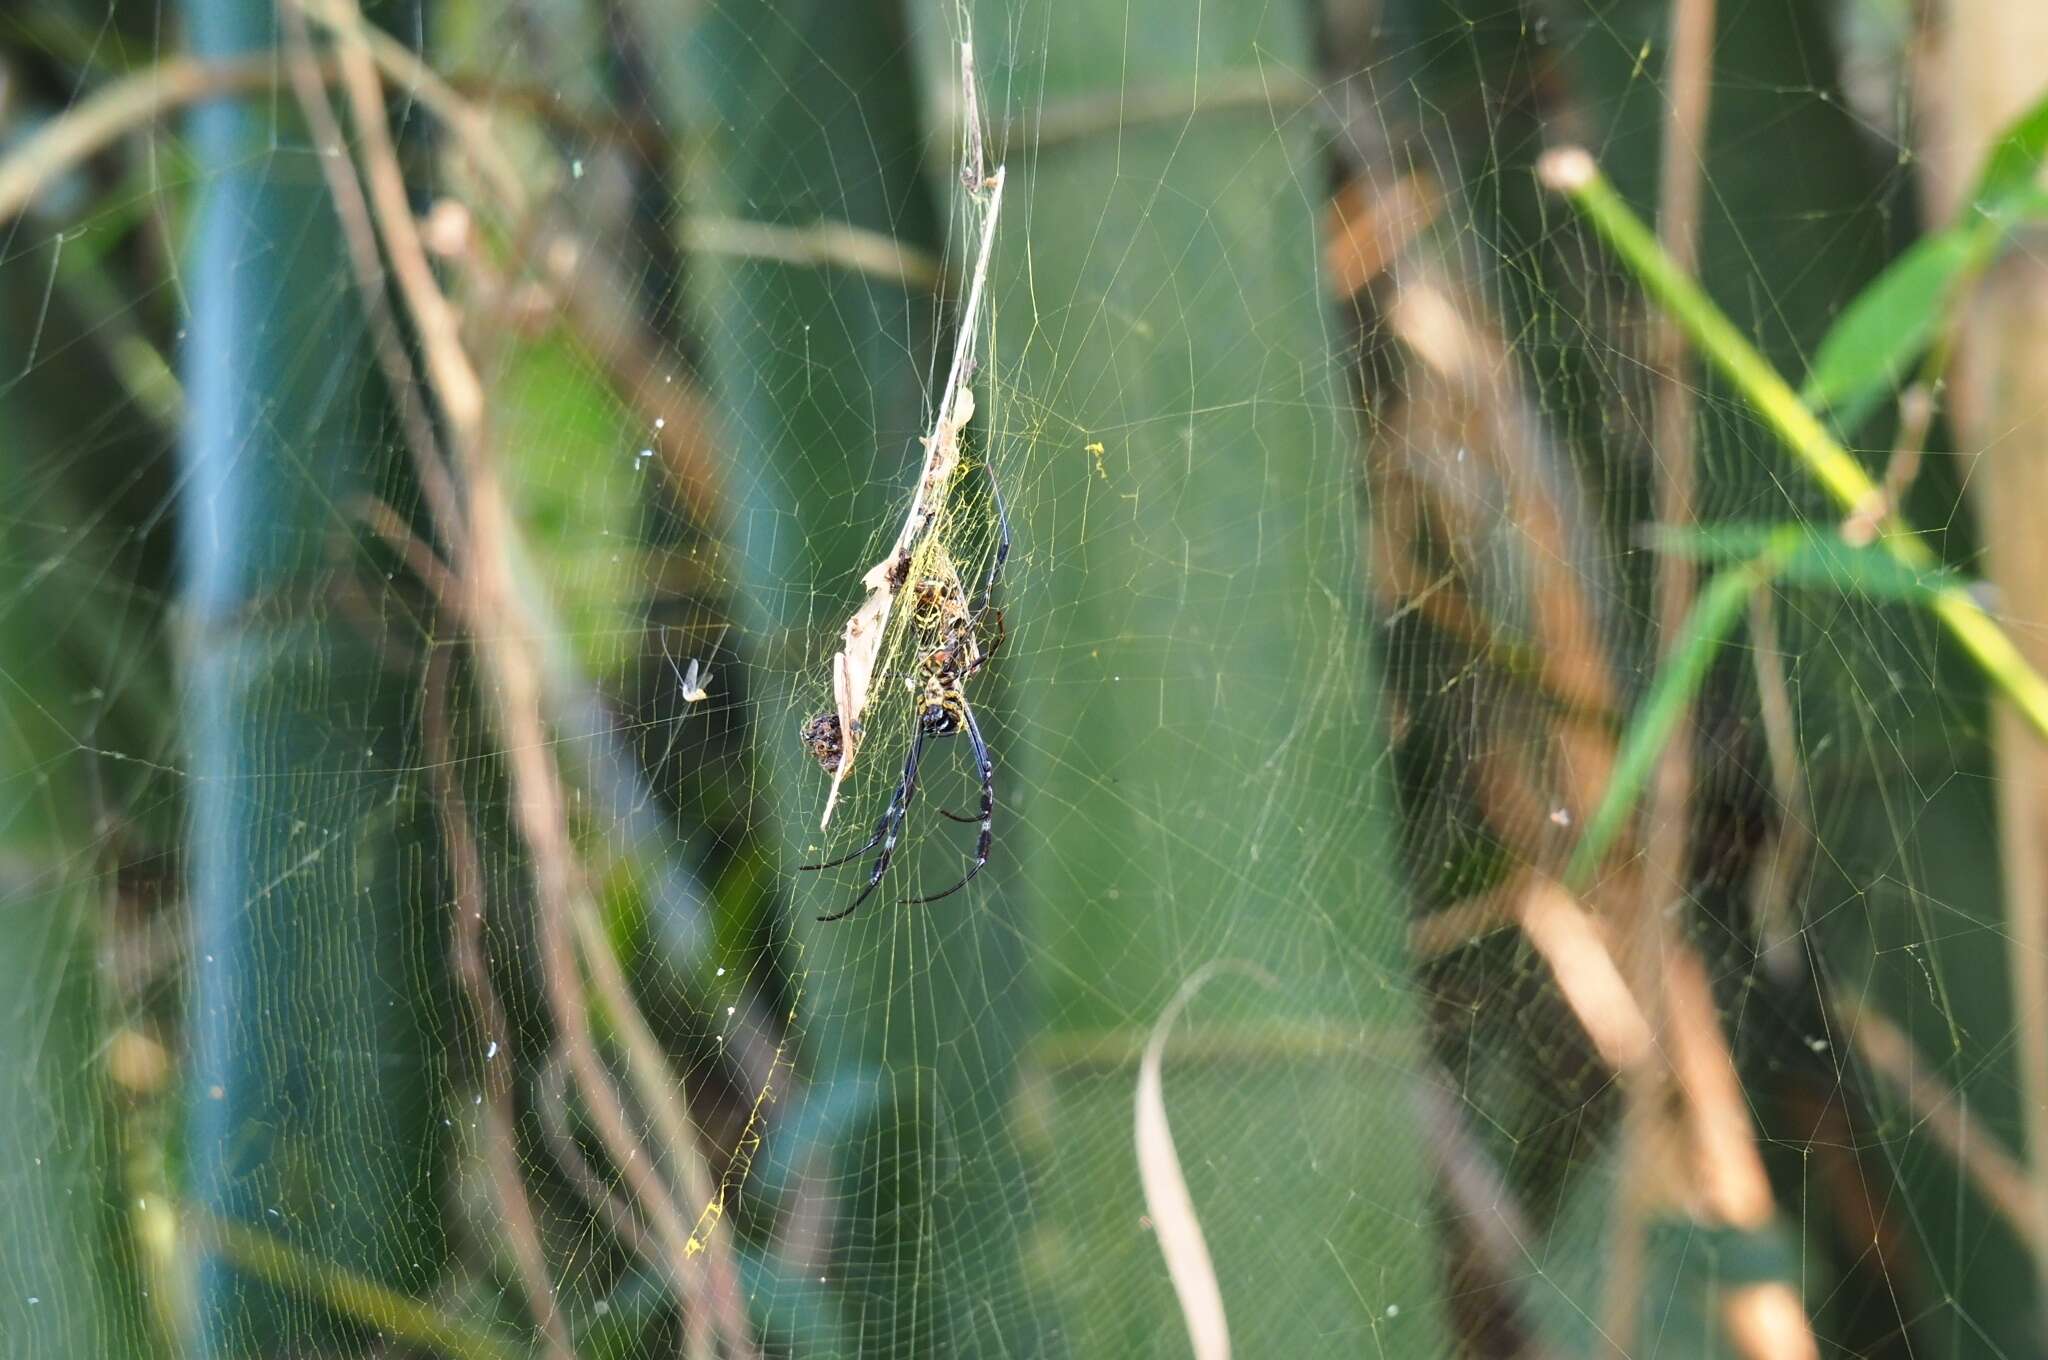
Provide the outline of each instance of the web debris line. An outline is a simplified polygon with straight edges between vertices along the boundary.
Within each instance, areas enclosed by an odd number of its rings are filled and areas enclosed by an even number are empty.
[[[967,297],[960,317],[947,379],[937,406],[931,433],[920,439],[927,453],[909,511],[889,552],[861,577],[869,595],[843,626],[843,648],[832,658],[832,681],[840,747],[819,829],[828,829],[843,784],[856,759],[860,745],[861,719],[871,697],[874,674],[897,592],[909,577],[908,565],[936,519],[960,462],[959,435],[976,411],[968,383],[978,359],[979,320],[1004,191],[1006,166],[983,174],[983,141],[978,125],[980,102],[976,91],[971,42],[961,42],[961,69],[968,128],[961,176],[973,202],[987,196],[978,248]]]

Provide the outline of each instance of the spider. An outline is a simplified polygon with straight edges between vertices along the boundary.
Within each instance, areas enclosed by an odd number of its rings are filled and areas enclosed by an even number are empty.
[[[874,893],[893,859],[908,812],[917,792],[920,764],[928,740],[966,733],[980,779],[979,818],[940,809],[943,816],[963,823],[979,822],[979,836],[972,865],[961,879],[937,894],[903,899],[906,905],[933,902],[961,890],[981,871],[990,857],[995,800],[993,759],[964,691],[965,682],[981,670],[1004,638],[1002,611],[991,608],[991,599],[1010,549],[1010,532],[1001,492],[990,468],[988,476],[999,528],[996,550],[977,602],[969,600],[951,563],[942,556],[933,574],[910,584],[911,626],[919,647],[911,680],[915,695],[915,733],[905,759],[901,779],[871,837],[857,849],[830,861],[800,866],[805,871],[830,869],[855,860],[880,846],[865,886],[854,901],[839,911],[817,918],[825,923],[849,917]],[[822,763],[828,758],[826,736],[818,717],[805,724],[803,736]],[[985,619],[992,617],[997,636],[985,649],[978,638]],[[834,740],[828,754],[835,766],[839,752]],[[836,721],[829,736],[839,737]]]

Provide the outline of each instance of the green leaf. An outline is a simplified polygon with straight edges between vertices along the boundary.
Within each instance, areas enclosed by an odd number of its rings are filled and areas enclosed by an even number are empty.
[[[2012,226],[2048,211],[2048,195],[2034,186],[2044,155],[2048,155],[2048,94],[2002,131],[1987,154],[1970,201],[1975,214],[1956,226],[1926,236],[1902,254],[1846,307],[1820,344],[1801,397],[1811,408],[1835,410],[1845,426],[1857,424],[1873,400],[1897,385],[1926,346],[1962,282],[1989,263]]]
[[[1567,868],[1567,883],[1578,890],[1591,880],[1637,802],[1673,732],[1698,691],[1710,665],[1755,589],[1775,581],[1892,601],[1925,604],[1957,584],[1957,575],[1942,569],[1919,569],[1903,563],[1883,547],[1850,545],[1833,532],[1797,523],[1785,524],[1724,524],[1654,530],[1649,537],[1652,548],[1704,561],[1736,563],[1717,574],[1699,594],[1672,655],[1661,666],[1623,734],[1612,777]]]
[[[1800,524],[1727,523],[1680,528],[1658,527],[1647,536],[1652,549],[1705,562],[1724,563],[1752,561],[1768,554],[1776,557],[1776,579],[1791,585],[1860,595],[1884,601],[1925,604],[1938,592],[1959,583],[1957,574],[1944,568],[1919,568],[1900,561],[1893,553],[1877,545],[1851,545],[1830,529]]]
[[[1999,201],[1998,214],[2001,221],[2008,229],[2020,227],[2048,218],[2048,190],[2031,184],[2025,188],[2005,196]]]
[[[1959,281],[1983,265],[2003,233],[1981,223],[1967,228],[1953,228],[1925,237],[1901,255],[1845,308],[1820,344],[1801,396],[1814,409],[1857,407],[1897,385],[1929,341]]]
[[[2041,98],[2011,122],[1995,140],[1983,163],[1971,200],[1978,210],[1990,214],[2009,199],[2031,187],[2038,176],[2044,156],[2048,156],[2048,91]]]

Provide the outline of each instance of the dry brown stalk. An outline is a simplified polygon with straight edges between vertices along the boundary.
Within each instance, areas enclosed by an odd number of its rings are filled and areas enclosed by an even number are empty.
[[[2007,249],[1988,271],[1958,317],[1948,395],[1955,431],[1970,460],[1965,479],[1974,495],[1985,547],[1984,569],[2021,655],[2038,667],[2048,664],[2048,540],[2040,531],[2039,510],[2048,500],[2048,261],[2037,248]],[[1994,728],[2000,847],[2018,1081],[2025,1121],[2029,1221],[2048,1224],[2048,746],[2010,704],[1998,703]],[[1948,2],[1935,6],[1937,55],[1921,69],[1920,102],[1933,132],[1922,160],[1938,222],[1957,221],[1968,211],[1964,198],[1994,139],[2042,94],[2043,71],[2048,69],[2048,5]],[[2048,1295],[2048,1239],[2034,1235],[2036,1277]]]
[[[1623,945],[1628,968],[1667,1054],[1667,1078],[1630,1084],[1623,1150],[1624,1183],[1614,1224],[1604,1327],[1609,1343],[1632,1350],[1643,1288],[1641,1239],[1644,1215],[1654,1206],[1679,1209],[1704,1222],[1761,1232],[1776,1212],[1740,1084],[1699,956],[1670,930],[1670,903],[1686,899],[1694,767],[1689,720],[1683,718],[1661,755],[1651,787],[1632,936]],[[1660,164],[1657,232],[1680,271],[1697,272],[1700,195],[1710,102],[1715,0],[1673,0]],[[1694,402],[1686,341],[1675,321],[1663,315],[1654,327],[1652,436],[1659,519],[1666,526],[1685,527],[1695,520]],[[1798,1291],[1784,1281],[1761,1281],[1726,1292],[1720,1304],[1737,1353],[1763,1360],[1819,1355]],[[1695,593],[1694,566],[1681,553],[1660,554],[1654,584],[1660,665],[1678,648]],[[1681,1139],[1693,1152],[1682,1165],[1659,1153]],[[1684,1100],[1675,1107],[1665,1086],[1667,1079]]]
[[[1539,690],[1553,703],[1545,786],[1564,815],[1575,826],[1596,807],[1612,758],[1611,717],[1618,707],[1596,615],[1575,565],[1573,525],[1578,519],[1552,483],[1556,457],[1500,333],[1476,302],[1459,296],[1450,280],[1419,264],[1404,268],[1387,316],[1392,332],[1418,364],[1415,389],[1391,416],[1385,436],[1395,456],[1376,475],[1384,484],[1406,479],[1410,496],[1458,545],[1456,560],[1482,560],[1489,537],[1510,532],[1526,582],[1532,636],[1527,650]],[[1481,593],[1469,582],[1428,607],[1434,619]],[[1383,517],[1380,528],[1406,536],[1407,530]],[[1483,631],[1496,639],[1502,629],[1495,623]]]
[[[1441,207],[1441,192],[1429,176],[1416,171],[1382,187],[1367,173],[1345,182],[1332,197],[1324,215],[1322,256],[1326,285],[1339,300],[1352,298],[1387,270],[1435,220]]]
[[[1549,969],[1557,987],[1604,1061],[1616,1072],[1631,1072],[1651,1056],[1656,1042],[1645,1016],[1624,979],[1599,925],[1561,885],[1543,878],[1532,882],[1520,905],[1519,925]]]
[[[482,1151],[510,1253],[531,1314],[553,1360],[573,1360],[573,1349],[556,1296],[516,1148],[511,1072],[516,1070],[512,1030],[490,976],[483,941],[486,882],[482,859],[467,812],[448,731],[449,652],[444,648],[433,650],[425,676],[424,747],[453,880],[450,929],[452,963],[487,1044],[483,1073],[484,1117]]]
[[[1750,1121],[1699,957],[1667,924],[1669,899],[1682,876],[1691,774],[1683,755],[1663,773],[1667,795],[1651,822],[1652,852],[1643,863],[1615,868],[1583,904],[1551,883],[1576,827],[1598,802],[1613,766],[1617,694],[1591,599],[1573,557],[1573,516],[1553,476],[1540,418],[1523,398],[1505,343],[1425,265],[1403,262],[1386,309],[1390,329],[1412,359],[1410,388],[1380,428],[1387,456],[1376,468],[1377,558],[1403,608],[1414,608],[1457,636],[1479,636],[1481,657],[1495,651],[1482,582],[1469,579],[1464,562],[1488,560],[1487,544],[1505,523],[1523,560],[1537,692],[1563,704],[1539,710],[1543,739],[1504,734],[1479,755],[1475,790],[1488,824],[1532,869],[1411,927],[1411,939],[1426,958],[1511,922],[1524,932],[1586,1035],[1628,1092],[1622,1139],[1631,1152],[1617,1239],[1608,1312],[1612,1338],[1628,1335],[1641,1289],[1637,1223],[1649,1212],[1676,1213],[1747,1230],[1761,1230],[1774,1213]],[[1724,1320],[1744,1355],[1808,1355],[1814,1347],[1796,1289],[1781,1281],[1731,1290],[1721,1301]],[[1690,516],[1689,392],[1681,382],[1662,419],[1686,433],[1658,446],[1666,466],[1665,513],[1682,522]],[[1690,579],[1660,585],[1679,619],[1690,605]],[[1685,163],[1697,174],[1697,122]],[[1675,216],[1697,212],[1680,200]]]
[[[318,161],[334,205],[369,330],[372,352],[399,415],[423,494],[438,526],[451,536],[459,533],[459,501],[450,476],[447,458],[413,377],[412,364],[392,308],[375,223],[322,75],[307,35],[303,12],[293,3],[280,9],[286,46],[286,70],[319,152]],[[414,554],[413,568],[445,599],[451,597],[445,582],[437,581],[438,560],[430,553]]]
[[[220,61],[175,57],[109,83],[59,117],[50,119],[0,160],[0,224],[9,221],[30,203],[41,186],[127,134],[188,103],[274,86],[278,76],[275,60],[266,55]]]
[[[592,909],[568,829],[567,810],[543,715],[541,668],[529,619],[513,577],[515,529],[486,440],[483,386],[464,346],[459,314],[438,286],[414,220],[385,118],[384,94],[361,17],[352,4],[325,6],[358,131],[365,200],[423,351],[426,375],[466,475],[466,499],[445,531],[458,550],[456,614],[466,624],[494,700],[492,707],[511,777],[515,823],[530,853],[536,892],[542,974],[563,1049],[599,1135],[661,1242],[685,1321],[685,1352],[708,1360],[722,1337],[728,1355],[753,1353],[727,1241],[714,1232],[707,1243],[695,1242],[674,1193],[645,1152],[606,1070],[591,1029],[578,955],[602,972],[603,999],[618,1024],[639,1013],[615,972],[571,931]],[[710,1185],[697,1144],[688,1135],[669,1145],[670,1163],[687,1184]],[[634,1066],[643,1071],[666,1062],[636,1049]]]
[[[1784,670],[1770,593],[1756,592],[1749,607],[1750,650],[1778,814],[1769,841],[1759,857],[1752,894],[1758,933],[1758,955],[1764,969],[1780,982],[1791,982],[1800,967],[1794,894],[1814,844],[1807,784],[1797,742],[1792,701]]]

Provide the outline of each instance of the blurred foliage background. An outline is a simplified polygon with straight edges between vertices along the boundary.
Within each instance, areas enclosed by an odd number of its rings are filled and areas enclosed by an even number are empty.
[[[24,1357],[995,1355],[2006,1356],[2048,1346],[2048,683],[2048,263],[2048,9],[2027,0],[1127,0],[1119,6],[999,0],[53,0],[0,15],[0,872],[11,949],[0,950],[0,1350]],[[992,855],[964,890],[923,903],[971,866],[981,776],[902,692],[936,675],[933,625],[900,608],[836,810],[800,727],[835,706],[831,654],[912,507],[929,519],[890,587],[958,571],[985,663],[957,682],[993,752]],[[940,406],[957,352],[974,408]]]

